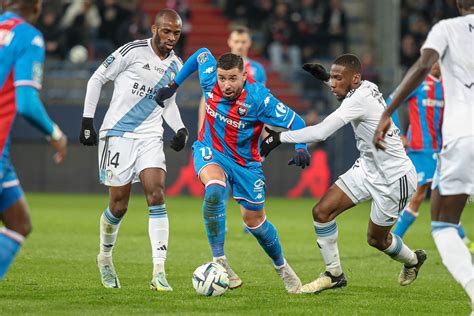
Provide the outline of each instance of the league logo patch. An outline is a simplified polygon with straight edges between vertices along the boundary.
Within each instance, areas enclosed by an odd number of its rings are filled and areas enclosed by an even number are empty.
[[[113,55],[109,55],[111,56],[108,56],[106,60],[101,64],[106,68],[115,60],[115,57]]]
[[[206,52],[204,52],[200,54],[197,58],[199,64],[202,64],[208,60],[208,53]]]
[[[239,115],[239,116],[243,117],[241,116],[246,116],[248,111],[248,109],[242,106],[239,106],[237,110],[237,111]]]
[[[207,155],[203,156],[203,158],[204,161],[208,161],[212,160],[213,156],[211,155]]]
[[[106,170],[106,177],[108,181],[111,181],[113,176],[113,174],[112,170]]]
[[[32,68],[32,80],[40,85],[41,85],[42,80],[43,76],[43,68],[42,64],[38,62],[34,62]]]

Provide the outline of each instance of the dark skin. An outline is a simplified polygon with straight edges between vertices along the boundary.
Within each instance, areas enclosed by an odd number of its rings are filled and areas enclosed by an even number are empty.
[[[169,9],[165,9],[159,13],[152,28],[153,35],[152,40],[152,47],[157,56],[162,60],[166,59],[177,43],[180,37],[182,25],[181,19],[175,11]],[[166,173],[162,168],[148,168],[141,171],[139,176],[144,192],[148,206],[165,204],[164,192]],[[132,184],[130,183],[126,185],[117,187],[109,187],[109,208],[114,216],[121,217],[126,213],[130,196]]]
[[[338,186],[334,184],[315,206],[312,211],[314,221],[322,223],[326,223],[336,218],[338,215],[351,208],[355,205],[349,197]],[[332,92],[339,101],[343,101],[347,95],[351,90],[356,89],[361,85],[361,74],[349,67],[341,65],[333,64],[330,71],[330,87]],[[392,226],[378,226],[369,219],[367,235],[367,241],[369,245],[380,250],[386,249],[390,246],[392,239],[390,232]]]
[[[432,67],[439,59],[439,55],[437,51],[427,48],[422,51],[421,55],[415,64],[411,67],[398,87],[390,105],[384,112],[374,135],[373,142],[377,149],[385,150],[384,139],[385,135],[390,127],[391,121],[391,116],[398,107],[402,104],[404,99],[415,89],[420,85],[423,80],[430,71]],[[463,194],[447,196],[441,196],[439,189],[435,189],[432,194],[431,201],[431,212],[433,221],[441,221],[458,224],[463,210],[467,200],[468,195]],[[461,15],[474,14],[474,6],[472,0],[457,0],[457,6]]]

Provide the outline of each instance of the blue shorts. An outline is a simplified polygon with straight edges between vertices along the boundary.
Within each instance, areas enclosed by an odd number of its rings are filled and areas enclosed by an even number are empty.
[[[256,211],[261,210],[264,206],[266,184],[261,165],[248,167],[244,167],[238,164],[223,154],[205,145],[198,141],[193,144],[193,150],[194,168],[198,177],[203,168],[211,164],[215,164],[221,167],[224,171],[233,193],[234,199],[241,205],[247,209]]]
[[[418,185],[421,186],[427,183],[432,182],[434,174],[436,169],[437,159],[437,152],[422,152],[424,151],[417,152],[413,151],[408,153],[408,155],[415,167],[417,172],[418,181]]]
[[[9,159],[4,157],[0,162],[0,213],[2,213],[11,206],[15,203],[22,197],[23,197],[24,193],[20,185],[15,171]]]

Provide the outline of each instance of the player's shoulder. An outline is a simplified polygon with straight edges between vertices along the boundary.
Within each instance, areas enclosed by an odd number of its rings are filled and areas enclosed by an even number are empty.
[[[246,89],[247,93],[247,99],[252,99],[255,103],[259,104],[263,102],[270,94],[270,91],[261,83],[252,79],[247,79],[247,80],[244,87]]]
[[[150,39],[145,39],[143,40],[136,40],[128,43],[118,48],[116,52],[122,56],[123,57],[134,55],[138,52],[148,48]]]

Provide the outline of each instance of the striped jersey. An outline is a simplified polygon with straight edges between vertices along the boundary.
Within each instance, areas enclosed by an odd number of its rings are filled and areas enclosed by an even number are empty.
[[[247,72],[248,76],[249,76],[256,81],[261,83],[265,85],[266,81],[266,74],[264,68],[261,64],[254,60],[249,58],[245,58],[247,59],[244,59],[244,67]]]
[[[114,90],[110,105],[100,129],[100,137],[115,136],[130,138],[162,137],[163,133],[162,119],[163,109],[153,100],[158,89],[169,84],[182,67],[182,61],[171,51],[168,57],[162,61],[152,48],[151,39],[141,40],[128,43],[118,49],[106,59],[94,74],[104,81],[114,81]],[[175,95],[166,102],[175,103]]]
[[[264,124],[285,128],[289,128],[295,118],[296,113],[277,99],[260,83],[251,78],[247,79],[240,95],[234,100],[228,100],[223,97],[217,82],[216,60],[210,52],[204,52],[197,56],[199,78],[205,100],[206,115],[204,123],[199,133],[198,140],[204,144],[224,154],[232,160],[240,165],[248,167],[261,164],[261,158],[259,152],[259,138]]]
[[[440,152],[442,139],[441,132],[443,118],[444,100],[444,94],[442,81],[429,74],[419,87],[412,92],[406,99],[408,107],[409,125],[407,134],[408,144],[408,151],[425,151]],[[387,101],[388,105],[391,100],[391,96]],[[397,121],[396,114],[393,119]]]
[[[0,18],[0,158],[7,145],[10,131],[17,112],[15,97],[15,87],[22,86],[31,86],[37,89],[41,89],[44,58],[44,41],[41,33],[34,27],[25,21],[19,16],[11,12],[5,12]]]

